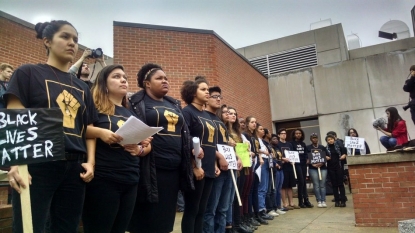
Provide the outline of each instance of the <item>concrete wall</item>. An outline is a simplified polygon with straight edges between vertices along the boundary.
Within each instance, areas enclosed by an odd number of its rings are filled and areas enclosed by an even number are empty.
[[[345,39],[341,23],[330,26],[289,36],[241,48],[236,50],[249,59],[284,51],[300,47],[314,44],[316,45],[318,64],[321,65],[347,60],[349,56]]]
[[[385,40],[385,43],[380,44],[361,48],[350,50],[349,50],[348,54],[349,52],[350,59],[365,57],[373,55],[386,53],[394,51],[403,50],[405,50],[409,48],[414,48],[415,46],[415,37],[410,37],[412,38],[401,39],[403,40],[389,41]]]
[[[268,80],[271,105],[271,115],[274,122],[291,120],[312,117],[319,117],[320,131],[322,135],[331,130],[336,131],[339,137],[344,138],[348,128],[355,127],[360,136],[366,139],[373,154],[386,150],[379,144],[378,139],[382,134],[373,129],[372,121],[379,117],[386,116],[385,109],[391,106],[396,107],[401,115],[407,122],[408,130],[411,137],[415,139],[415,127],[411,120],[410,113],[402,111],[402,106],[407,105],[409,93],[403,92],[402,87],[407,77],[410,65],[415,64],[415,49],[410,48],[405,50],[385,53],[326,65],[322,65],[311,68],[282,73],[270,76]]]

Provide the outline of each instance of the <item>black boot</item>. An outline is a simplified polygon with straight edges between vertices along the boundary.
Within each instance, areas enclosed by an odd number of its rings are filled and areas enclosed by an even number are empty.
[[[234,233],[236,232],[232,229],[234,228],[225,228],[225,233]]]
[[[298,206],[301,208],[306,208],[307,207],[303,201],[303,199],[299,194],[298,199]]]
[[[268,225],[269,224],[268,221],[262,218],[261,217],[260,215],[256,214],[255,220],[256,220],[262,225]]]
[[[242,218],[242,221],[240,225],[241,228],[253,231],[257,229],[257,226],[252,225],[250,219],[250,217],[246,215],[245,214]],[[259,222],[258,225],[260,225]]]
[[[336,201],[335,203],[335,207],[340,207],[340,203]]]
[[[308,198],[304,198],[304,204],[307,208],[311,208],[315,206],[311,204]]]
[[[255,226],[257,227],[261,225],[260,222],[259,222],[252,216],[247,216],[247,220],[249,224],[250,223],[252,226],[256,227]]]
[[[274,218],[274,216],[269,215],[263,210],[264,211],[260,211],[258,215],[263,219],[266,220],[273,220]]]

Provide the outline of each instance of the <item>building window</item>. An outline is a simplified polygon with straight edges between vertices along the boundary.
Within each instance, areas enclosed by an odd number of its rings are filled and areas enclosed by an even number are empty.
[[[311,144],[310,137],[311,133],[317,133],[319,137],[319,142],[320,144],[324,144],[326,143],[321,141],[322,139],[320,134],[319,123],[318,119],[317,118],[314,118],[310,119],[305,119],[293,121],[285,122],[275,122],[275,126],[277,133],[279,128],[285,128],[287,131],[287,141],[292,141],[292,139],[291,135],[294,130],[298,128],[301,128],[304,132],[304,141],[306,145],[307,145]],[[323,139],[324,141],[324,136]]]

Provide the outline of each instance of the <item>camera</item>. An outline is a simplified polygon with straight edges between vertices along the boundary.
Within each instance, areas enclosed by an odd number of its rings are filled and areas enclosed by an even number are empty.
[[[102,49],[100,48],[96,48],[98,49],[92,49],[91,51],[91,55],[87,56],[90,58],[98,58],[102,57],[103,53]]]
[[[409,104],[405,106],[403,106],[403,110],[406,111],[410,108],[410,104]]]

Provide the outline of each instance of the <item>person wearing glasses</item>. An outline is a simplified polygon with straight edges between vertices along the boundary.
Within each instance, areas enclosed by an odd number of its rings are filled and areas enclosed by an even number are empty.
[[[228,210],[232,184],[232,179],[228,169],[228,163],[223,155],[216,151],[216,159],[220,169],[220,174],[214,179],[212,188],[204,216],[204,221],[203,232],[207,233],[214,232],[221,232],[225,231],[226,225],[226,214]],[[221,100],[223,99],[221,95],[221,89],[217,86],[209,87],[209,94],[210,96],[206,106],[205,112],[207,112],[217,129],[218,133],[216,134],[217,144],[228,144],[229,140],[229,135],[226,126],[222,120],[228,120],[227,107],[221,108]],[[219,118],[215,113],[220,110],[219,115],[222,119]]]
[[[294,205],[293,198],[293,192],[292,188],[296,186],[296,182],[293,167],[290,160],[285,156],[285,151],[292,151],[293,149],[292,144],[286,141],[287,133],[286,129],[282,128],[278,130],[279,143],[278,141],[277,147],[282,154],[282,168],[284,172],[284,178],[282,186],[282,191],[281,195],[284,209],[291,210],[296,209],[300,209],[300,206]],[[288,202],[286,201],[288,196]]]

